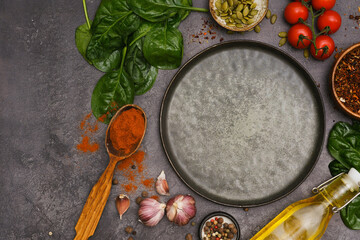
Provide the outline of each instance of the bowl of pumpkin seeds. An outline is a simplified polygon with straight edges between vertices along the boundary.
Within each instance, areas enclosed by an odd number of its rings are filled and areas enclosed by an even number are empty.
[[[265,16],[268,8],[268,4],[269,0],[209,0],[209,6],[211,14],[217,23],[223,27],[232,31],[237,31],[239,32],[252,30],[255,26],[259,24]]]

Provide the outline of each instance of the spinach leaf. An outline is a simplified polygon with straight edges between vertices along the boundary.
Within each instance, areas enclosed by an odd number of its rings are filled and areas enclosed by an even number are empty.
[[[101,71],[106,72],[110,71],[119,67],[121,58],[121,54],[120,49],[124,47],[126,38],[139,27],[141,19],[131,11],[127,4],[126,0],[102,0],[102,1],[98,8],[91,28],[92,36],[87,48],[87,57],[93,64],[97,68]]]
[[[342,172],[348,172],[349,169],[353,167],[359,171],[360,169],[360,122],[354,122],[353,125],[347,123],[341,122],[337,122],[334,126],[330,132],[328,142],[328,149],[330,153],[336,160],[332,161],[329,165],[330,172],[333,176],[338,174]],[[344,223],[348,228],[356,230],[360,230],[360,197],[355,198],[348,206],[341,211],[341,217]]]
[[[138,30],[130,37],[130,45],[127,56],[126,56],[124,68],[131,77],[134,83],[135,89],[135,95],[141,95],[150,90],[154,83],[156,79],[158,71],[155,67],[148,63],[144,56],[142,51],[144,38],[150,31],[158,25],[154,23],[143,21],[140,26]]]
[[[329,165],[329,169],[331,173],[332,176],[335,176],[343,172],[347,172],[350,170],[347,168],[338,161],[337,160],[333,160]]]
[[[207,12],[207,9],[198,8],[190,6],[184,3],[185,0],[127,0],[130,7],[136,14],[145,19],[151,22],[160,22],[165,20],[173,16],[177,13],[182,10]]]
[[[337,122],[334,126],[330,132],[328,142],[328,149],[331,155],[337,160],[344,166],[349,169],[353,167],[359,171],[360,171],[360,125],[357,121],[352,125],[342,122]]]
[[[80,53],[89,64],[92,64],[90,60],[87,58],[86,54],[86,50],[92,36],[91,32],[87,24],[86,22],[85,24],[78,26],[75,32],[75,41],[77,48]]]
[[[189,15],[191,11],[183,9],[181,9],[181,10],[177,12],[175,16],[169,18],[168,22],[169,26],[175,27],[177,28],[184,19]],[[192,0],[181,0],[181,4],[185,6],[192,6]]]
[[[142,51],[142,39],[138,39],[129,49],[129,51],[125,60],[125,69],[130,76],[134,83],[135,87],[135,95],[141,95],[150,90],[154,83],[156,79],[158,71],[154,66],[150,65],[144,57]]]
[[[341,217],[345,225],[349,228],[355,230],[360,230],[360,197],[358,197],[355,199],[347,206],[340,212]]]
[[[166,22],[160,27],[156,27],[149,33],[145,37],[143,47],[143,53],[147,61],[153,66],[160,69],[173,69],[178,68],[181,64],[182,59],[183,55],[183,38],[181,32],[176,28],[169,26]]]
[[[116,71],[106,73],[98,82],[95,87],[92,95],[91,104],[92,111],[95,117],[105,123],[109,123],[112,117],[116,112],[117,109],[126,104],[133,103],[134,97],[134,85],[129,75],[123,69],[123,65],[126,54],[127,48],[125,47],[122,52],[122,63],[120,69]]]

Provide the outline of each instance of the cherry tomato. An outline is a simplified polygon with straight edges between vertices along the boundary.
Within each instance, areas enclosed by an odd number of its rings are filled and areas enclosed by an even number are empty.
[[[314,9],[317,10],[321,9],[323,7],[327,10],[329,10],[334,7],[334,6],[336,2],[336,0],[312,0],[312,2],[311,3]]]
[[[330,27],[330,31],[327,33],[330,34],[334,33],[340,28],[341,24],[341,16],[335,11],[331,10],[327,10],[320,16],[319,17],[317,21],[317,26],[320,31],[324,29],[327,25],[328,26]]]
[[[311,55],[315,58],[321,60],[323,60],[329,58],[333,53],[335,48],[335,44],[332,38],[326,35],[321,35],[316,38],[315,42],[318,49],[327,46],[328,48],[328,50],[325,54],[323,49],[318,50],[317,54],[315,54],[315,48],[313,44],[311,44],[310,49]]]
[[[288,40],[291,45],[296,48],[301,49],[307,48],[311,43],[311,41],[306,39],[300,40],[299,42],[299,38],[301,34],[309,39],[313,39],[311,38],[313,37],[311,29],[307,26],[301,23],[299,23],[294,25],[289,29],[288,34]]]
[[[284,16],[287,22],[291,24],[294,24],[298,22],[299,18],[302,18],[303,20],[307,20],[309,14],[307,8],[299,2],[290,2],[285,9],[284,14]]]

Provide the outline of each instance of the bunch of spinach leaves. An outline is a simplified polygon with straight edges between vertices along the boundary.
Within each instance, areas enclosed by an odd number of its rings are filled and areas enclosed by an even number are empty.
[[[183,38],[181,33],[177,28],[181,22],[187,17],[192,10],[206,12],[206,9],[192,7],[192,0],[102,0],[97,10],[93,21],[89,21],[85,0],[83,0],[84,11],[87,22],[77,28],[75,34],[75,40],[78,50],[87,62],[106,74],[97,83],[92,94],[91,105],[94,116],[107,124],[118,108],[126,104],[132,103],[135,95],[141,95],[151,89],[156,79],[159,69],[175,69],[181,65],[183,54]]]
[[[328,149],[330,153],[335,159],[329,165],[330,172],[334,176],[340,173],[344,172],[348,172],[350,168],[354,168],[360,172],[360,123],[355,121],[352,125],[347,123],[339,122],[335,124],[330,132],[328,142]],[[360,197],[358,197],[343,209],[341,211],[341,217],[346,226],[352,229],[356,230],[360,230]]]

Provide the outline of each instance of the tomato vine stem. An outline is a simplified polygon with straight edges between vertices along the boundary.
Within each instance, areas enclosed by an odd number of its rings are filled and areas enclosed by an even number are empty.
[[[328,26],[318,33],[316,33],[315,28],[315,19],[320,16],[324,13],[326,9],[324,7],[322,8],[318,11],[314,13],[314,10],[311,5],[304,1],[306,0],[301,0],[302,4],[303,5],[308,9],[311,15],[311,24],[306,23],[301,17],[299,20],[299,22],[307,26],[311,29],[313,37],[310,39],[307,37],[303,35],[301,35],[300,34],[298,43],[303,41],[303,39],[309,40],[313,45],[315,49],[315,53],[317,56],[318,51],[322,49],[323,51],[322,55],[326,54],[327,53],[329,49],[327,46],[320,48],[319,49],[316,45],[316,38],[321,35],[328,34],[328,33],[330,30],[330,28]]]

